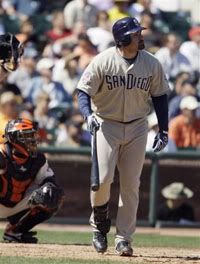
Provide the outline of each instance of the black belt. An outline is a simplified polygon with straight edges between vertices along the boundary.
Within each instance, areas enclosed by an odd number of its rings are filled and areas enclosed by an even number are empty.
[[[100,116],[97,114],[96,115],[103,119],[115,122],[123,124],[129,124],[138,120],[142,118],[142,117],[135,119],[134,119],[130,121],[125,122],[111,119]]]
[[[138,118],[130,121],[125,122],[119,121],[116,121],[123,124],[129,124],[138,120],[142,118]]]

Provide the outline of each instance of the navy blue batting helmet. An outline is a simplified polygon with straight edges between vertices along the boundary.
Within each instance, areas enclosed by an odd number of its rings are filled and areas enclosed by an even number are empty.
[[[125,17],[121,19],[120,19],[114,23],[113,28],[112,26],[112,31],[115,42],[118,47],[122,46],[126,46],[130,44],[131,42],[131,38],[130,34],[133,33],[135,33],[144,29],[146,28],[142,27],[136,19],[132,17]]]

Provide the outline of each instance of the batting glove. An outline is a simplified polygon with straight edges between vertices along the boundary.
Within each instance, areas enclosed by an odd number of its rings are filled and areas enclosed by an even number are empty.
[[[155,138],[154,141],[153,146],[153,150],[154,152],[158,152],[164,149],[166,146],[168,142],[168,132],[166,131],[161,131],[163,132],[158,132],[158,133]]]
[[[94,114],[92,114],[88,116],[87,119],[87,128],[89,132],[93,135],[95,130],[98,130],[100,126],[100,125],[97,120]]]

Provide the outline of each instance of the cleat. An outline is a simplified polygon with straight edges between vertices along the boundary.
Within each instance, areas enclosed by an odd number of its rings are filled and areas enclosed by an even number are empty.
[[[129,242],[124,240],[122,240],[118,242],[115,249],[117,254],[121,256],[132,256],[133,254],[133,250]]]
[[[104,234],[98,231],[95,231],[93,234],[93,245],[96,250],[98,253],[102,253],[106,252],[107,248],[107,238],[106,234]]]
[[[14,226],[13,226],[10,224],[8,224],[5,231],[3,235],[3,239],[5,242],[14,243],[34,243],[34,244],[38,242],[38,239],[35,237],[34,236],[38,233],[34,231],[20,232],[18,232],[14,231]]]

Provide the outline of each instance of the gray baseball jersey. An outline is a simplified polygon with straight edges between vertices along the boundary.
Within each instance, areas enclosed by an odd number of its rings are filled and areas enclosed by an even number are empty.
[[[116,47],[112,47],[97,55],[85,70],[78,84],[78,88],[91,96],[92,100],[92,110],[98,115],[103,118],[123,122],[128,122],[146,116],[149,112],[150,108],[149,100],[150,96],[159,96],[167,93],[169,89],[167,81],[162,69],[161,65],[155,57],[146,51],[142,50],[138,52],[138,55],[133,65],[131,65],[124,59],[120,55]]]

